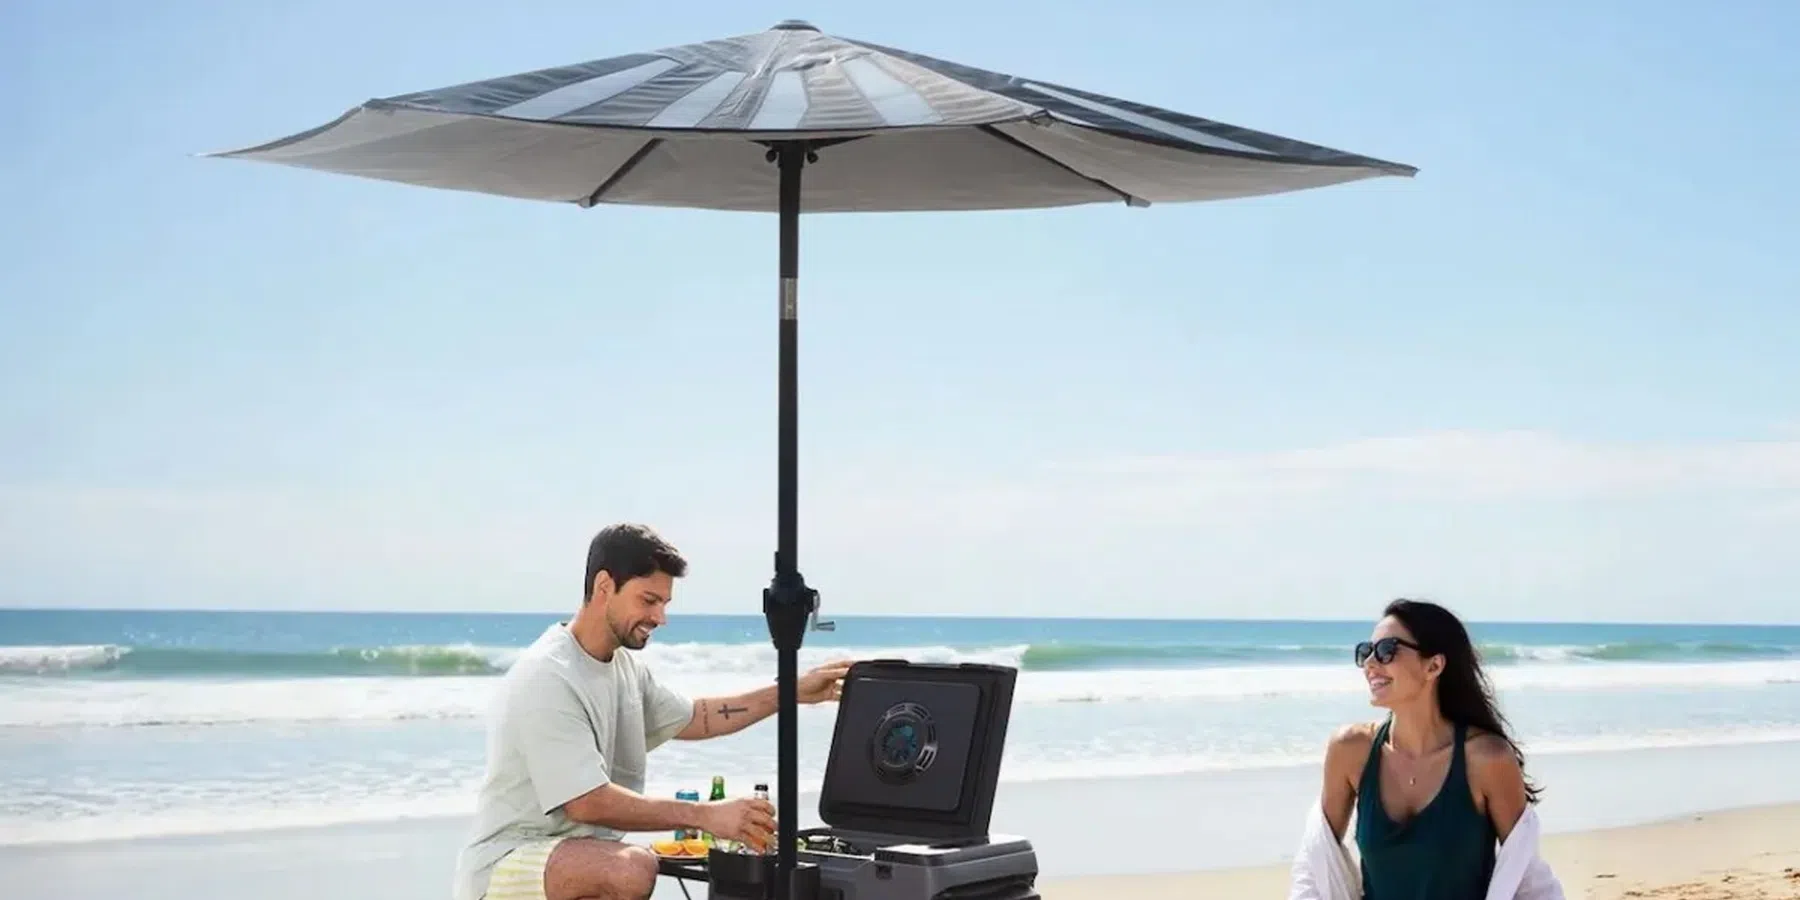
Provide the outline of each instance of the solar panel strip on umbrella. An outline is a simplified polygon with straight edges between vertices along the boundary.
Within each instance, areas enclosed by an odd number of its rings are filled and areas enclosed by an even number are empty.
[[[853,127],[880,113],[869,97],[842,66],[814,66],[804,70],[801,74],[811,101],[806,114],[796,127],[815,130],[839,130]]]
[[[875,61],[864,56],[844,61],[841,68],[845,77],[874,109],[876,115],[890,126],[905,125],[940,125],[946,118],[934,107],[925,94],[906,82],[896,77]]]
[[[669,57],[654,53],[633,53],[616,57],[550,68],[400,95],[370,102],[443,112],[494,115],[501,109],[511,107],[566,87],[643,66],[662,67]]]
[[[672,59],[660,58],[626,69],[568,84],[493,111],[492,116],[540,121],[576,122],[582,112],[604,105],[607,100],[659,77],[679,65]]]
[[[657,129],[684,129],[694,126],[719,106],[745,79],[747,73],[735,71],[724,71],[713,75],[696,88],[656,111],[653,117],[643,123],[646,127]]]

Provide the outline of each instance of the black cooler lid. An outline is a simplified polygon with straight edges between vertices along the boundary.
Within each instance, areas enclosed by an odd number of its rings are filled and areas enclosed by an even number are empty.
[[[1017,672],[1013,667],[975,664],[926,664],[893,659],[855,663],[846,675],[820,797],[820,818],[831,827],[889,835],[940,839],[987,836],[1005,742]]]

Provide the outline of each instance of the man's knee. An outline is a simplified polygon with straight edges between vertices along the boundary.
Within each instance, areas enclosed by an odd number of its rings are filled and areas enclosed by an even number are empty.
[[[659,870],[656,856],[645,847],[588,838],[575,838],[560,842],[546,864],[545,890],[548,900],[588,900],[593,897],[608,900],[643,900],[653,893]]]
[[[621,863],[622,877],[621,889],[629,892],[629,896],[648,898],[653,893],[660,870],[658,860],[654,853],[643,846],[627,845],[621,853]]]

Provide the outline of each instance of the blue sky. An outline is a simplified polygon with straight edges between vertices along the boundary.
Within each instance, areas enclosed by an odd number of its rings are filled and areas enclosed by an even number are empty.
[[[695,560],[680,602],[693,611],[754,611],[767,578],[774,520],[774,220],[753,215],[536,204],[195,157],[319,125],[364,99],[810,20],[827,31],[1111,94],[1421,167],[1421,175],[1255,200],[1139,210],[832,216],[802,225],[802,567],[832,612],[1361,617],[1395,594],[1429,594],[1479,618],[1796,621],[1800,576],[1800,195],[1798,7],[1781,3],[1375,3],[660,4],[399,2],[79,4],[27,0],[0,7],[0,70],[10,88],[0,275],[0,604],[17,605],[544,610],[574,603],[586,537],[622,517],[658,523]]]

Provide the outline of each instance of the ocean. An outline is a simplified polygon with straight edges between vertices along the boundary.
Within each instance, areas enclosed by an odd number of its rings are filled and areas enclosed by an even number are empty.
[[[554,614],[455,614],[0,610],[0,844],[31,844],[451,815],[467,812],[483,762],[482,715],[492,686],[518,652],[559,617]],[[1002,777],[1007,782],[1101,778],[1317,765],[1328,733],[1339,723],[1374,717],[1350,649],[1371,627],[1363,622],[841,617],[834,632],[809,632],[802,666],[841,656],[1005,663],[1022,669]],[[1528,757],[1651,748],[1800,741],[1800,626],[1474,623],[1472,629]],[[736,692],[772,681],[775,657],[761,616],[676,615],[645,652],[661,678],[694,695]],[[775,730],[772,721],[725,739],[667,745],[652,755],[651,791],[671,794],[723,774],[733,795],[775,777]],[[834,714],[830,705],[801,709],[801,790],[816,790]]]

